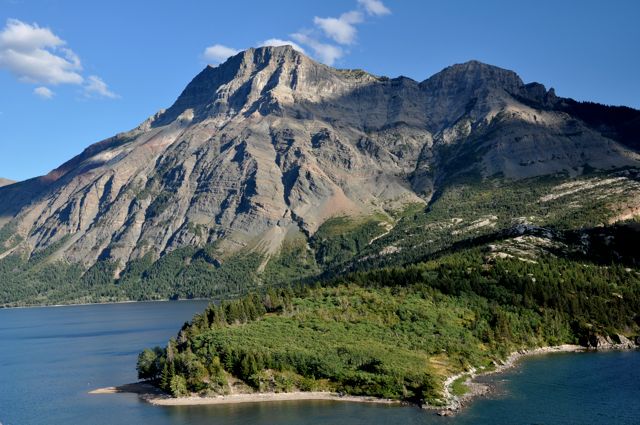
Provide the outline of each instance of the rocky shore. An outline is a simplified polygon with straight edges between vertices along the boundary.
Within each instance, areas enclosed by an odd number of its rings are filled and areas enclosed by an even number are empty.
[[[575,345],[567,344],[563,345],[519,350],[510,354],[502,363],[495,363],[495,368],[488,370],[484,370],[473,368],[451,376],[445,380],[443,392],[444,406],[437,406],[423,405],[423,409],[436,410],[439,416],[450,416],[459,411],[477,397],[490,393],[492,389],[490,384],[475,382],[475,377],[501,373],[517,365],[518,361],[524,357],[547,354],[596,351],[621,350],[632,350],[640,348],[640,336],[630,339],[622,335],[605,336],[599,335],[592,335],[585,341],[585,345]],[[462,395],[453,395],[452,388],[454,382],[466,376],[464,383],[468,391]]]

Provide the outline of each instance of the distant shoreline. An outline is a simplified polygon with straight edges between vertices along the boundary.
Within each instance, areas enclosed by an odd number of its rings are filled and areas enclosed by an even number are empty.
[[[208,298],[190,298],[188,299],[179,299],[171,300],[173,299],[150,300],[131,300],[115,301],[88,303],[53,304],[18,306],[0,306],[0,310],[19,309],[51,308],[84,306],[105,305],[131,304],[136,303],[180,302],[195,301],[215,301]]]

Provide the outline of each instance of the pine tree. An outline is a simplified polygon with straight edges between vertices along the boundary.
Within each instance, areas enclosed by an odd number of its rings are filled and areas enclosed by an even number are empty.
[[[175,373],[175,367],[173,361],[169,362],[166,362],[162,372],[160,384],[160,388],[167,392],[171,392],[170,385],[171,381]]]

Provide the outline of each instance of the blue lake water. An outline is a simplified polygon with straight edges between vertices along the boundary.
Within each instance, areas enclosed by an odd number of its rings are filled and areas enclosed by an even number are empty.
[[[640,424],[640,352],[622,352],[549,355],[527,359],[517,368],[496,377],[497,391],[492,397],[479,399],[463,412],[453,418],[441,418],[412,407],[394,407],[321,401],[289,402],[219,406],[159,407],[148,405],[132,394],[88,395],[91,389],[136,381],[135,363],[138,352],[145,347],[165,344],[183,323],[206,306],[204,301],[165,302],[0,310],[0,424],[5,425],[40,424],[188,424],[192,425],[211,424],[368,424],[492,424]]]

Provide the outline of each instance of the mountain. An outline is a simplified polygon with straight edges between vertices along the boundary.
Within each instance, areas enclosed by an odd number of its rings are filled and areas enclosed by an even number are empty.
[[[4,178],[0,178],[0,187],[9,185],[15,183],[15,181],[8,179]]]
[[[146,288],[140,298],[173,292],[183,295],[212,294],[212,288],[193,291],[194,287],[215,279],[217,292],[225,289],[224,281],[236,279],[233,290],[241,290],[243,278],[263,282],[265,270],[280,279],[274,264],[287,268],[287,260],[303,270],[294,276],[316,275],[347,252],[346,260],[370,247],[381,237],[399,239],[397,221],[403,211],[428,212],[453,193],[449,189],[465,181],[496,186],[530,188],[532,180],[557,187],[565,182],[578,181],[574,194],[595,193],[586,187],[614,188],[603,196],[619,196],[602,208],[633,217],[639,207],[635,168],[640,165],[638,134],[640,111],[578,102],[558,97],[539,83],[526,84],[513,72],[474,61],[449,67],[420,83],[406,77],[382,78],[360,70],[340,70],[325,66],[286,46],[248,49],[216,67],[207,67],[190,82],[172,106],[154,115],[136,128],[95,144],[47,175],[0,188],[0,258],[21,262],[24,271],[56,264],[77,268],[73,275],[103,283],[115,278]],[[177,269],[197,269],[209,277],[177,276]],[[155,281],[173,281],[174,288],[154,289]],[[384,250],[400,249],[390,244],[364,258],[365,263]],[[487,227],[482,216],[474,229]],[[516,218],[508,213],[498,218],[508,221]],[[603,221],[601,214],[586,225]]]

